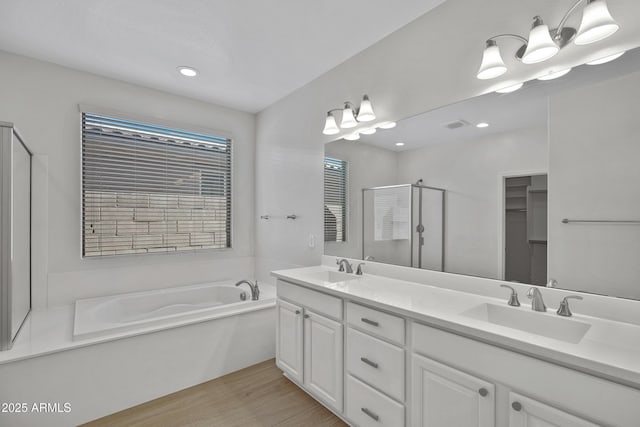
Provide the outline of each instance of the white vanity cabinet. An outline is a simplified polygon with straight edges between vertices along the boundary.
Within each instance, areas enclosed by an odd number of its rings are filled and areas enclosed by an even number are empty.
[[[494,384],[414,353],[412,357],[412,372],[411,376],[412,388],[412,425],[416,427],[495,427],[495,389]]]
[[[527,427],[531,426],[556,427],[599,427],[595,424],[558,409],[517,393],[511,392],[509,395],[510,412],[509,421],[509,427]]]
[[[290,378],[299,382],[303,382],[303,324],[302,307],[282,300],[277,300],[276,357],[276,365],[287,374]]]
[[[342,300],[338,298],[279,280],[278,285],[276,348],[276,364],[287,376],[336,412],[341,413],[343,408],[343,345]]]
[[[455,427],[640,427],[640,390],[565,366],[551,358],[511,350],[500,345],[500,341],[487,341],[472,331],[466,334],[423,322],[420,316],[369,300],[298,285],[279,279],[278,283],[277,364],[292,380],[352,425],[362,427],[376,426]]]

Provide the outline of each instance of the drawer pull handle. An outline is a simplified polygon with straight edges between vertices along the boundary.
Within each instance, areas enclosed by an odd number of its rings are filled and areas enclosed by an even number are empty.
[[[361,357],[360,360],[364,363],[368,365],[373,367],[374,368],[378,368],[378,363],[372,361],[365,357]]]
[[[301,313],[301,311],[300,310],[296,310],[295,313],[297,315]]]
[[[478,392],[479,392],[480,396],[485,397],[489,394],[488,390],[485,388],[480,388]]]
[[[520,411],[522,408],[522,404],[516,401],[514,401],[511,406],[516,411]]]
[[[311,317],[310,316],[309,314],[305,314],[304,317],[305,318],[307,319]]]
[[[379,420],[379,416],[374,413],[368,409],[366,408],[361,408],[361,411],[367,415],[374,420],[377,421]]]
[[[377,327],[379,326],[379,323],[375,321],[365,318],[361,318],[361,321],[367,324]]]

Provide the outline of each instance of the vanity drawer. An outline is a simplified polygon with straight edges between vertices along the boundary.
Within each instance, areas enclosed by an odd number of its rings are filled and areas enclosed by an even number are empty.
[[[291,301],[310,309],[315,312],[320,314],[324,314],[334,319],[342,320],[342,300],[339,298],[309,289],[302,286],[290,283],[279,279],[277,282],[277,293],[278,297]]]
[[[404,401],[405,383],[405,353],[403,349],[348,327],[347,332],[347,345],[346,364],[348,372],[399,401]]]
[[[405,410],[404,406],[373,389],[350,375],[347,375],[346,388],[346,415],[349,420],[361,427],[378,427],[382,426],[397,427],[405,426]]]
[[[347,322],[351,325],[366,331],[372,334],[396,343],[403,345],[405,341],[405,322],[403,318],[392,315],[367,307],[350,302],[347,302]]]

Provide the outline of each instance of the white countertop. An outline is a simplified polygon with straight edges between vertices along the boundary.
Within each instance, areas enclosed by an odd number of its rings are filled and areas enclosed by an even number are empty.
[[[640,326],[588,316],[576,314],[566,321],[588,322],[591,326],[579,343],[575,344],[471,318],[463,313],[484,303],[508,306],[507,300],[446,289],[435,286],[368,274],[354,276],[352,280],[333,283],[322,281],[317,278],[319,272],[337,270],[324,265],[271,272],[274,277],[344,298],[397,313],[423,323],[549,361],[640,389]],[[531,310],[529,302],[524,300],[521,307],[509,307],[514,310]],[[549,309],[546,313],[534,313],[538,315],[558,317],[554,310]]]

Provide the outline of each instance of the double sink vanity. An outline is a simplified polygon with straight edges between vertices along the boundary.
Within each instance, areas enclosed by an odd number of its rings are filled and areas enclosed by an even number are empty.
[[[287,377],[351,425],[364,426],[492,427],[563,426],[640,426],[640,325],[581,314],[580,301],[570,300],[573,316],[567,306],[557,315],[558,303],[571,294],[555,289],[542,289],[537,304],[547,297],[553,306],[536,312],[524,295],[532,286],[510,284],[521,298],[521,306],[517,306],[509,290],[500,287],[504,282],[488,280],[474,292],[465,292],[442,285],[454,275],[440,272],[417,272],[412,269],[369,262],[363,275],[341,272],[332,265],[334,258],[325,257],[325,265],[272,272],[277,279],[277,338],[276,363]]]

